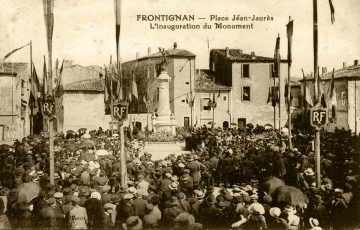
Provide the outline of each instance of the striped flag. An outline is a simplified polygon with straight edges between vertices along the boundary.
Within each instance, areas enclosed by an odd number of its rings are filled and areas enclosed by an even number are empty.
[[[27,43],[29,44],[26,44],[22,46],[11,51],[4,56],[3,61],[3,62],[14,53],[23,48],[29,45],[31,43]]]
[[[331,21],[333,25],[335,21],[335,10],[333,5],[332,0],[329,0],[330,9],[331,13]]]
[[[43,5],[45,21],[46,31],[48,48],[48,52],[52,50],[52,38],[53,34],[54,18],[54,13],[53,15],[54,7],[54,0],[43,0]]]
[[[335,84],[334,81],[335,83],[334,77],[335,73],[335,69],[333,69],[331,80],[331,83],[329,91],[330,91],[329,97],[331,106],[331,118],[332,122],[335,122],[336,116],[336,108],[337,104],[336,97],[336,92],[334,84]]]
[[[275,77],[279,77],[280,73],[279,74],[280,68],[280,37],[278,34],[278,37],[276,39],[276,45],[274,53],[274,63]]]
[[[119,44],[120,38],[121,22],[121,0],[115,0],[115,11],[116,27],[116,44],[117,54],[119,57]]]
[[[286,25],[287,29],[288,46],[288,59],[290,66],[292,62],[292,51],[291,53],[292,48],[292,44],[293,28],[293,20],[290,20],[288,24]]]
[[[44,58],[43,73],[43,79],[42,94],[42,98],[44,102],[45,98],[45,97],[48,92],[49,92],[48,89],[48,83],[47,74],[46,61],[45,56],[44,54]]]
[[[115,8],[115,31],[116,39],[115,37],[116,43],[117,65],[117,80],[116,95],[118,100],[122,99],[123,95],[122,75],[121,64],[120,51],[120,47],[119,42],[120,44],[121,23],[121,0],[114,0]]]

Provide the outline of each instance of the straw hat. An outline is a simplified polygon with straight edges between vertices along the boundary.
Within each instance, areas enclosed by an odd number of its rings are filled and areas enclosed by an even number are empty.
[[[270,208],[269,212],[270,216],[271,216],[275,218],[279,217],[281,213],[281,209],[277,207],[274,207]]]
[[[248,207],[248,211],[252,214],[259,213],[257,214],[263,215],[265,213],[265,209],[264,209],[263,205],[262,205],[259,203],[253,203]]]
[[[320,227],[319,226],[319,221],[317,219],[313,218],[309,218],[309,222],[312,228]]]
[[[308,176],[312,176],[316,174],[315,173],[312,168],[307,168],[304,172],[304,174]]]

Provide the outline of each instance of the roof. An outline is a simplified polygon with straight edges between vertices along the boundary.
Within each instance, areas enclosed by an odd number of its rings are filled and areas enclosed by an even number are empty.
[[[215,91],[230,91],[231,89],[231,87],[229,87],[215,83],[213,81],[214,74],[212,71],[208,70],[200,70],[200,72],[196,74],[195,79],[195,90],[203,91],[207,91],[214,90],[214,85],[215,87]]]
[[[28,63],[10,62],[5,62],[0,64],[0,73],[6,73],[10,74],[13,73],[17,73],[28,67]]]
[[[170,49],[165,51],[168,52],[168,56],[171,57],[195,57],[196,55],[186,50],[182,49],[179,49],[175,48],[177,49]],[[158,52],[139,58],[138,60],[148,59],[151,58],[155,58],[162,57],[162,54],[159,52]]]
[[[336,70],[335,69],[334,75],[334,79],[338,79],[355,80],[360,80],[360,65],[354,65],[350,66]],[[330,80],[332,76],[332,71],[330,71],[328,72],[320,75],[320,79],[323,80]],[[304,78],[307,80],[314,80],[314,78],[309,76],[309,77]]]
[[[212,49],[211,52],[219,54],[231,61],[238,62],[274,62],[274,58],[255,55],[253,56],[250,54],[242,53],[244,52],[240,49],[229,49],[229,55],[230,56],[226,57],[226,49]],[[287,60],[283,59],[282,58],[281,62],[287,62]]]
[[[70,83],[64,86],[64,91],[79,91],[98,92],[104,92],[105,86],[104,79],[100,78],[96,78],[94,79],[88,79]]]

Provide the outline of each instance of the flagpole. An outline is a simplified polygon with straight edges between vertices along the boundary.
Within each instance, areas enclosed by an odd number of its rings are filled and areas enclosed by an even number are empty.
[[[33,122],[34,124],[33,117],[34,117],[33,115],[33,111],[31,108],[30,115],[30,134],[34,134],[33,131],[33,124],[34,126]],[[29,44],[30,52],[30,76],[32,76],[32,61],[33,63],[32,58],[32,42],[31,40]]]
[[[110,93],[109,91],[110,97],[110,103],[111,119],[111,125],[110,127],[111,135],[113,135],[113,125],[114,121],[113,110],[113,86],[112,65],[112,57],[110,54],[110,70],[109,74],[110,80]]]
[[[213,93],[212,104],[211,104],[213,109],[212,118],[212,129],[214,132],[215,124],[215,75],[213,78],[214,87],[213,85]]]
[[[116,44],[117,64],[118,84],[120,84],[118,88],[119,88],[118,93],[118,99],[120,99],[120,101],[123,101],[122,84],[122,80],[121,63],[118,63],[121,61],[120,54],[120,39],[121,17],[121,0],[115,0],[116,5],[115,6],[116,28]],[[125,158],[124,137],[124,122],[122,121],[118,123],[119,128],[120,140],[120,159],[121,165],[120,170],[121,170],[120,174],[121,178],[120,182],[121,186],[126,186],[126,165]]]
[[[355,80],[355,91],[354,89],[355,93],[355,110],[354,108],[355,112],[355,117],[354,115],[355,121],[355,135],[357,135],[357,103],[356,105],[357,101],[356,89],[357,87],[357,80]]]
[[[313,33],[314,63],[314,67],[315,83],[314,88],[315,86],[315,100],[316,100],[315,104],[316,106],[319,102],[319,84],[318,63],[318,23],[317,0],[313,0]],[[320,139],[321,131],[316,129],[315,132],[315,139],[314,143],[315,147],[315,153],[316,175],[316,182],[317,188],[320,188],[321,180],[320,171],[321,173],[320,166]]]
[[[276,92],[276,88],[275,77],[273,74],[273,83],[272,98],[273,112],[273,116],[274,132],[276,128],[276,105],[274,105],[274,95]],[[275,73],[274,70],[273,73]]]
[[[305,121],[304,124],[307,124],[306,113],[307,115],[306,106],[306,81],[304,71],[302,68],[303,80],[304,84],[303,95],[303,120]]]
[[[288,93],[287,97],[288,105],[288,133],[289,149],[291,149],[293,148],[292,143],[292,134],[291,109],[291,82],[290,78],[291,72],[292,59],[291,52],[292,36],[292,32],[288,31],[288,87]],[[291,15],[289,18],[289,25],[291,22]],[[288,28],[289,31],[290,28]],[[288,26],[290,27],[290,25]],[[292,29],[291,27],[291,31]],[[292,27],[292,24],[291,26]]]
[[[189,64],[190,68],[189,66],[190,72],[189,78],[190,84],[190,102],[191,118],[191,131],[193,128],[193,101],[192,86],[191,70],[192,66],[191,63],[191,59],[189,59]]]
[[[281,81],[280,66],[280,62],[281,58],[280,53],[280,48],[279,51],[279,57],[277,62],[278,68],[278,72],[277,70],[278,76],[278,84],[279,96],[278,100],[279,104],[279,109],[278,113],[279,119],[279,132],[281,129],[281,92],[280,94],[281,88]]]

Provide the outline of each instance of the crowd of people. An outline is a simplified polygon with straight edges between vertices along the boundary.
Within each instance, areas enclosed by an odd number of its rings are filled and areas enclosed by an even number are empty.
[[[59,135],[55,140],[55,183],[51,185],[49,177],[49,138],[42,136],[32,135],[11,145],[0,145],[0,229],[20,228],[123,229],[307,229],[354,229],[360,226],[359,173],[360,137],[352,135],[350,131],[336,130],[332,133],[323,133],[321,145],[321,186],[317,186],[315,172],[315,155],[312,149],[312,132],[293,130],[293,148],[289,148],[286,129],[278,132],[256,126],[247,130],[199,128],[192,133],[193,137],[201,138],[203,142],[189,153],[178,155],[170,153],[166,158],[156,161],[152,160],[152,155],[144,151],[145,142],[134,140],[126,140],[126,184],[120,184],[120,149],[118,135],[102,130],[86,133],[86,129]]]

